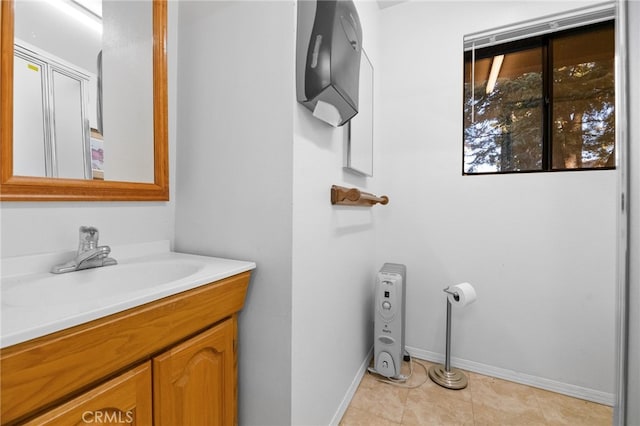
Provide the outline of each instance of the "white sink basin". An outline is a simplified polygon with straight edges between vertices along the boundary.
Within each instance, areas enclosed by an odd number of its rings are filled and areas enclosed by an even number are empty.
[[[2,295],[2,305],[11,306],[40,306],[63,305],[89,302],[96,299],[112,297],[116,295],[131,293],[187,278],[204,268],[204,263],[185,260],[168,260],[164,261],[144,261],[136,263],[121,264],[60,274],[38,274],[12,278],[8,278],[5,282],[7,289]]]
[[[52,274],[48,272],[53,265],[69,259],[69,253],[48,254],[2,259],[0,342],[2,348],[132,308],[241,273],[255,269],[255,263],[250,262],[170,252],[168,241],[117,247],[112,247],[111,256],[119,262],[115,265],[60,274]]]

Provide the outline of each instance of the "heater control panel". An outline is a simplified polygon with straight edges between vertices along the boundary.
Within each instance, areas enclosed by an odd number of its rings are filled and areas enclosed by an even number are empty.
[[[392,276],[386,276],[382,281],[379,286],[377,294],[377,309],[378,313],[386,323],[392,320],[397,312],[398,308],[398,298],[397,296],[400,283],[396,282],[401,278]]]

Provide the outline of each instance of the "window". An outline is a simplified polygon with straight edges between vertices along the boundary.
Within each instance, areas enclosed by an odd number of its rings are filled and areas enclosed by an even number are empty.
[[[482,48],[465,52],[464,71],[464,125],[463,174],[575,170],[610,169],[615,167],[614,102],[614,21],[603,23]]]

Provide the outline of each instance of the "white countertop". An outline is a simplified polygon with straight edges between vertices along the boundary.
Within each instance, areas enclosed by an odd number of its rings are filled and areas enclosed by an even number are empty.
[[[118,260],[118,265],[79,271],[58,275],[51,274],[49,270],[53,265],[71,259],[76,253],[66,252],[2,259],[0,303],[1,308],[0,347],[6,347],[116,313],[241,273],[255,269],[257,264],[252,262],[170,252],[168,241],[157,242],[123,246],[113,246],[110,256]],[[65,280],[65,288],[69,296],[57,294],[56,281]],[[40,292],[30,291],[29,283],[38,282]],[[104,287],[98,293],[84,285]],[[136,281],[145,281],[154,285],[137,286]],[[69,280],[79,291],[70,291]],[[101,277],[107,278],[108,286],[100,282]],[[83,300],[84,289],[91,297]],[[142,274],[143,280],[138,279],[134,274]],[[165,271],[175,272],[165,276]]]

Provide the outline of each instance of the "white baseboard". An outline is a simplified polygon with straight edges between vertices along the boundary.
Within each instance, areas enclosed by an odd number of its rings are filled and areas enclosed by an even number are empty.
[[[331,426],[337,426],[344,415],[355,394],[356,391],[363,377],[366,372],[373,354],[373,345],[362,362],[357,372],[342,401],[332,419],[330,423]]]
[[[451,357],[451,362],[458,368],[489,376],[514,382],[538,388],[555,392],[569,396],[586,400],[610,406],[614,405],[615,397],[613,393],[609,393],[543,378],[475,362],[458,358]],[[406,347],[406,350],[410,353],[412,357],[438,363],[444,363],[445,355],[412,347]]]

